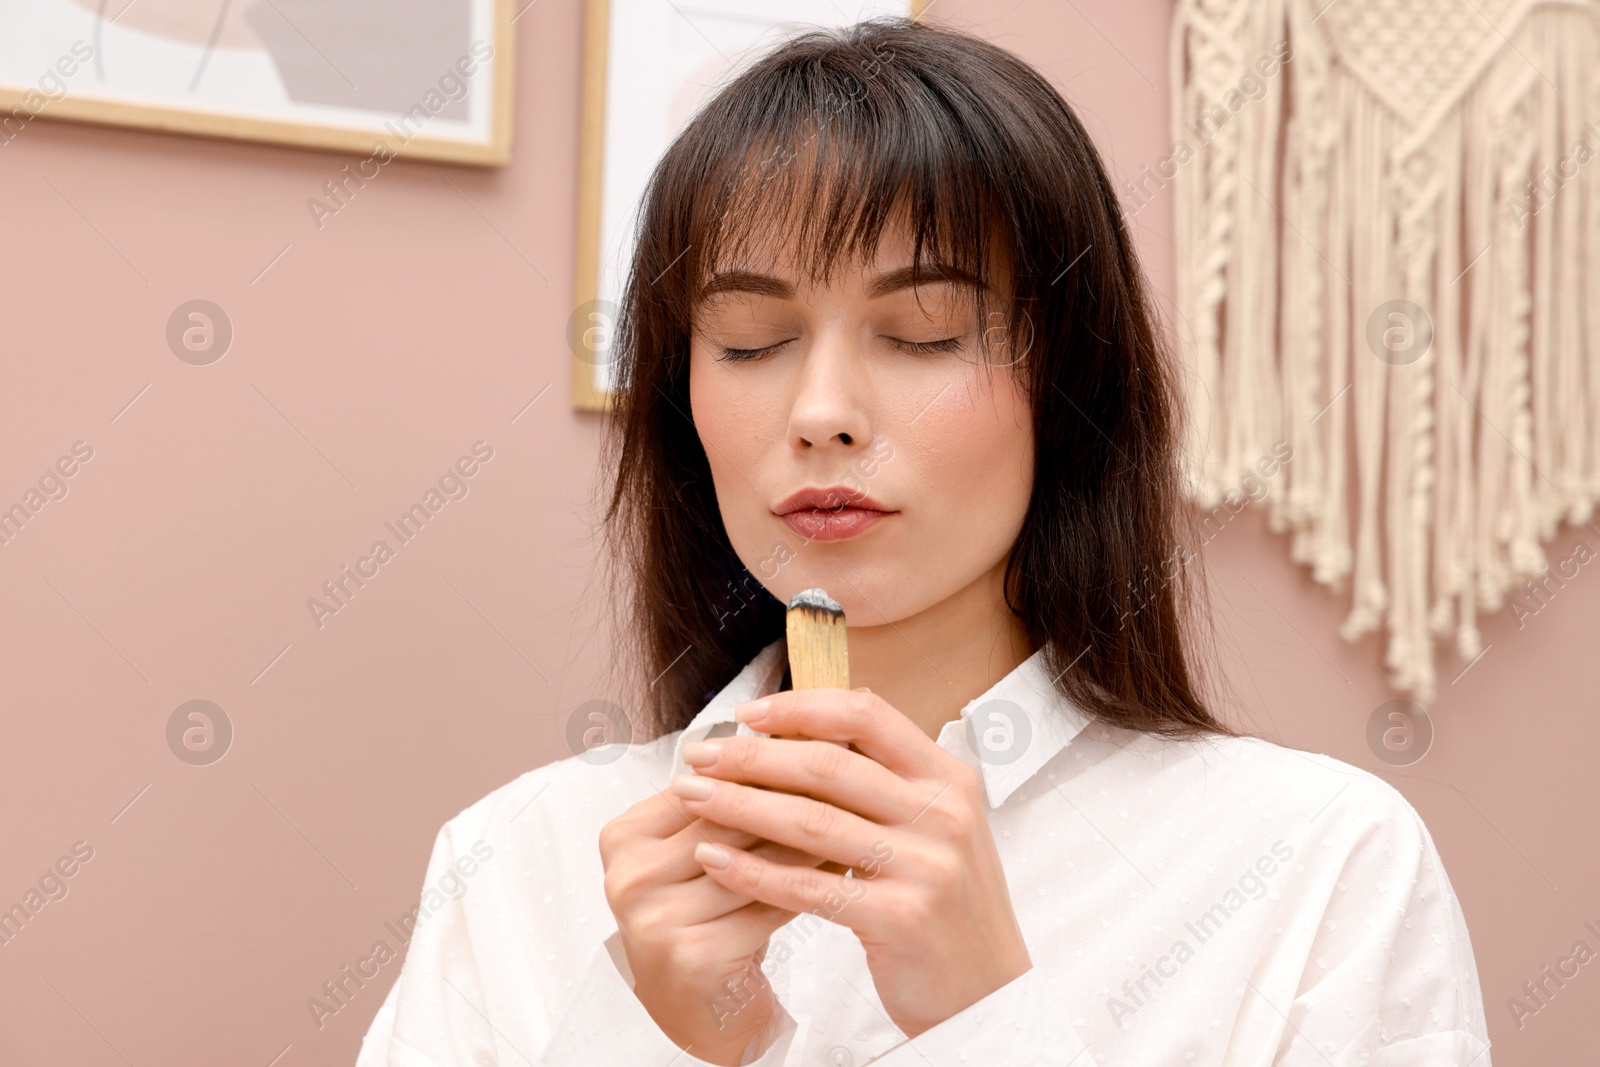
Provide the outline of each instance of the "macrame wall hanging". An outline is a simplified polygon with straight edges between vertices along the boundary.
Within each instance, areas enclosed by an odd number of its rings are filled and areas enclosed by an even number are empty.
[[[1177,0],[1172,40],[1174,156],[1142,174],[1138,190],[1173,183],[1178,240],[1177,330],[1185,363],[1187,483],[1192,498],[1210,510],[1286,442],[1293,449],[1264,499],[1271,530],[1291,532],[1291,558],[1351,599],[1340,634],[1351,642],[1383,625],[1391,684],[1425,706],[1436,698],[1435,642],[1450,639],[1468,661],[1485,650],[1476,618],[1538,595],[1549,541],[1560,523],[1588,521],[1600,487],[1600,0]]]

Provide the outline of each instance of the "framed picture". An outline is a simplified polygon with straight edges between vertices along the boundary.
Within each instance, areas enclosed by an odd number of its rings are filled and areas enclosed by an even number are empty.
[[[515,0],[0,0],[0,148],[26,136],[27,128],[40,118],[57,118],[381,155],[480,164],[509,162],[513,64],[512,27]]]
[[[601,411],[609,408],[614,379],[614,361],[609,347],[614,314],[621,295],[634,242],[633,219],[653,166],[688,120],[735,69],[809,25],[844,26],[875,15],[898,14],[920,19],[930,0],[587,0],[576,264],[576,308],[568,327],[574,408]]]

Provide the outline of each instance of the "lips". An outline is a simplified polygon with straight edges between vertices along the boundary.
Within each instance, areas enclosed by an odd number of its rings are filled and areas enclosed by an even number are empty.
[[[809,487],[796,492],[773,508],[774,513],[781,516],[803,509],[822,510],[836,510],[842,506],[890,514],[892,509],[861,492],[843,486],[819,487]]]
[[[787,498],[772,510],[794,531],[809,541],[838,541],[855,536],[895,512],[866,494],[840,486],[803,489]]]

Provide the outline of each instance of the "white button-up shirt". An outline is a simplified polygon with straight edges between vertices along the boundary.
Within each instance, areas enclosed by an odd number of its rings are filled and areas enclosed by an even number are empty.
[[[780,1005],[743,1060],[763,1067],[909,1067],[1127,1064],[1148,1067],[1224,1064],[1233,1067],[1491,1067],[1481,993],[1464,918],[1432,840],[1415,810],[1385,781],[1341,761],[1248,738],[1169,739],[1105,727],[1057,695],[1037,652],[943,726],[936,742],[981,773],[992,831],[1033,968],[911,1040],[883,1013],[860,944],[848,928],[807,913],[774,932],[762,966]],[[682,730],[643,744],[602,746],[526,773],[452,817],[436,836],[415,924],[392,928],[404,962],[365,1038],[357,1067],[701,1067],[662,1032],[636,997],[605,894],[597,838],[602,825],[686,772],[680,749],[689,740],[753,731],[732,719],[734,707],[781,685],[784,642],[766,647]]]

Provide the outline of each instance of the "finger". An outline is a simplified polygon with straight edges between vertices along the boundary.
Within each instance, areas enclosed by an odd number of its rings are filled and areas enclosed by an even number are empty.
[[[683,825],[675,832],[662,839],[661,844],[667,846],[657,852],[657,866],[662,872],[662,880],[683,880],[696,876],[699,870],[692,864],[672,864],[672,860],[689,851],[698,840],[726,841],[736,847],[748,849],[761,840],[758,836],[735,828],[719,825],[704,819],[684,807],[681,799],[669,788],[660,794],[678,810]]]
[[[950,760],[960,761],[937,744],[911,720],[880,697],[869,692],[828,688],[779,691],[735,708],[736,719],[765,734],[801,734],[810,738],[845,742],[899,776],[912,779],[936,779],[948,777]]]
[[[681,882],[700,876],[704,870],[693,857],[694,847],[702,841],[728,845],[749,851],[760,848],[777,862],[819,864],[821,859],[784,845],[767,841],[754,834],[697,817],[694,822],[661,845],[652,860],[653,875],[659,882]]]
[[[708,741],[692,742],[684,747],[684,756],[699,774],[807,795],[855,813],[871,821],[891,824],[909,821],[925,802],[921,791],[877,761],[829,741],[780,739],[770,737],[737,735]],[[742,842],[730,841],[736,847],[746,847]]]
[[[659,939],[665,932],[661,927],[669,925],[676,931],[696,927],[708,928],[725,947],[731,945],[734,957],[752,953],[776,930],[794,917],[792,913],[724,888],[703,875],[691,883],[677,887],[655,905],[658,919],[645,919],[645,926],[630,932],[636,936]],[[719,907],[705,906],[714,892],[732,903]]]
[[[890,829],[822,801],[698,775],[676,775],[671,789],[700,792],[703,797],[681,796],[686,808],[711,821],[749,832],[767,840],[790,846],[820,858],[848,865],[866,862],[874,855],[874,849],[893,833]]]
[[[629,839],[620,846],[628,850],[631,869],[630,884],[641,887],[661,887],[689,881],[701,875],[702,870],[692,857],[692,849],[700,841],[724,842],[749,851],[762,843],[762,839],[745,831],[721,826],[684,811],[680,799],[666,792],[666,800],[689,821],[682,829],[664,839],[656,839],[640,834]],[[614,847],[611,857],[612,862],[620,861],[621,855]]]
[[[645,837],[664,840],[681,831],[695,820],[696,816],[686,811],[677,798],[667,789],[644,798],[628,808],[623,814],[613,821],[626,831],[625,836]]]
[[[697,868],[694,877],[668,889],[673,892],[667,898],[671,912],[678,921],[686,925],[706,922],[734,912],[756,900],[753,894],[755,884],[741,884],[741,878],[736,877],[723,884],[707,878],[705,868],[694,856],[695,846],[691,846],[685,857]],[[743,853],[754,855],[775,866],[790,866],[816,869],[822,860],[766,841],[750,849],[738,849]],[[710,846],[727,849],[731,846],[719,845]]]
[[[866,898],[871,883],[866,878],[849,878],[812,869],[773,864],[756,854],[720,845],[702,845],[699,850],[709,880],[725,886],[737,884],[752,886],[755,900],[793,914],[813,912],[852,929],[858,928],[862,914],[850,915],[850,906]],[[721,850],[722,856],[717,856],[713,850]],[[717,865],[725,859],[726,865]]]
[[[776,931],[795,918],[795,913],[758,901],[750,901],[740,908],[697,925],[715,924],[714,930],[719,942],[729,945],[735,955],[752,955],[766,946]]]

